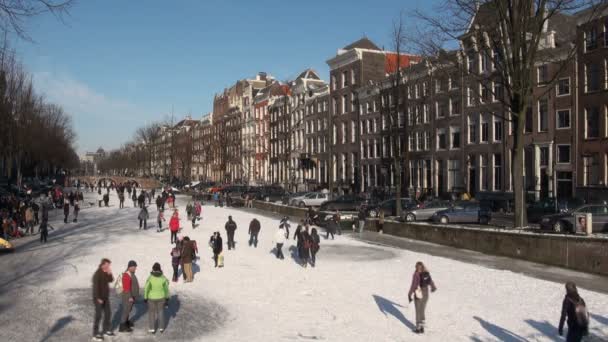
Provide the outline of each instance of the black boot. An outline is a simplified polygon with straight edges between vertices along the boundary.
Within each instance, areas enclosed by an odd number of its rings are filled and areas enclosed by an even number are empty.
[[[131,328],[135,327],[134,326],[133,322],[129,320],[127,320],[127,323],[126,321],[128,327]]]

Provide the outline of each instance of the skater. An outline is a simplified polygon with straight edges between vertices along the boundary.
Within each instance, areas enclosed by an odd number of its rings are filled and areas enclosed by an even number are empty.
[[[225,225],[225,229],[227,233],[228,239],[228,243],[227,241],[228,246],[228,250],[235,249],[235,245],[234,236],[237,227],[236,223],[232,220],[232,216],[229,216],[227,221]]]
[[[253,246],[252,245],[256,248],[257,248],[258,241],[258,237],[261,227],[260,223],[255,217],[251,222],[249,226],[249,233],[250,237],[249,242],[249,246]]]
[[[158,210],[164,209],[164,203],[163,199],[159,194],[156,199],[156,203],[157,209]]]
[[[290,228],[289,217],[285,216],[280,222],[280,227],[284,228],[286,233],[286,238],[288,241],[290,233]]]
[[[223,241],[219,232],[215,232],[211,238],[209,243],[211,248],[212,248],[213,254],[213,258],[215,265],[215,267],[222,266],[224,265],[218,265],[218,261],[219,257],[222,253],[223,249]]]
[[[132,332],[133,323],[129,319],[129,315],[135,302],[139,296],[139,285],[138,280],[135,274],[137,267],[137,263],[132,260],[128,262],[127,270],[122,275],[120,280],[122,283],[122,291],[121,295],[122,301],[122,311],[119,332]]]
[[[120,209],[124,208],[124,204],[125,198],[124,192],[120,191],[118,192],[119,202],[119,207]]]
[[[283,260],[284,258],[283,251],[282,253],[282,248],[285,242],[286,238],[286,233],[284,229],[280,226],[275,234],[274,240],[276,244],[276,255],[277,259],[279,259]]]
[[[173,275],[172,279],[173,283],[178,281],[178,276],[179,266],[181,262],[181,250],[176,243],[176,247],[173,248],[170,254],[172,258]]]
[[[149,333],[155,334],[156,330],[156,324],[158,318],[158,329],[160,333],[164,332],[165,325],[164,316],[164,309],[168,307],[169,299],[169,280],[163,275],[160,264],[158,262],[153,265],[151,273],[145,284],[144,291],[144,301],[148,304],[149,318]]]
[[[165,221],[164,215],[164,211],[161,209],[159,209],[157,215],[157,219],[158,227],[157,232],[162,232],[162,222]]]
[[[186,206],[187,219],[190,220],[192,219],[193,210],[193,206],[191,202],[189,201]]]
[[[302,267],[306,268],[308,264],[309,256],[310,258],[311,240],[310,235],[308,231],[308,226],[306,226],[300,231],[300,236],[298,240],[298,253],[300,261]]]
[[[335,226],[335,233],[337,233],[337,235],[341,235],[342,234],[341,225],[341,215],[339,211],[337,210],[336,210],[333,217],[334,218]]]
[[[93,299],[95,307],[95,313],[93,331],[94,341],[103,341],[103,333],[108,336],[115,336],[111,329],[111,315],[109,297],[109,284],[113,282],[114,278],[111,269],[111,260],[104,258],[101,262],[93,276],[92,280],[93,292]],[[99,324],[101,319],[103,313],[103,323],[101,332],[99,329]]]
[[[133,203],[133,206],[134,208],[137,207],[137,202],[138,198],[136,189],[133,189],[132,199]]]
[[[63,207],[64,215],[64,223],[68,223],[68,219],[70,206],[69,197],[68,199],[67,193],[64,197]]]
[[[34,233],[34,223],[35,219],[34,216],[34,212],[31,206],[28,206],[25,211],[25,224],[26,234],[31,235],[35,234]]]
[[[149,218],[149,214],[146,206],[143,206],[140,211],[138,216],[139,222],[139,228],[142,229],[142,222],[143,224],[143,229],[146,230],[147,228],[147,219]]]
[[[188,236],[184,237],[181,252],[182,269],[185,277],[185,282],[193,282],[193,277],[192,264],[194,257],[195,253],[194,249],[194,245]]]
[[[179,211],[175,210],[170,220],[169,225],[170,230],[171,234],[171,244],[176,243],[177,243],[177,234],[179,230],[179,221],[178,212]]]
[[[340,224],[338,223],[340,222],[336,221],[336,216],[334,215],[332,215],[332,217],[327,224],[326,231],[326,235],[325,240],[329,239],[330,234],[332,239],[333,240],[334,240],[336,231],[336,227]]]
[[[105,207],[109,207],[109,193],[107,192],[105,195],[104,193],[103,200],[105,204]]]
[[[43,220],[39,226],[40,240],[41,243],[45,243],[47,242],[48,232],[48,221]]]
[[[408,295],[409,302],[411,303],[412,299],[412,295],[414,295],[416,318],[416,327],[414,332],[420,334],[424,333],[425,317],[425,311],[429,296],[429,286],[432,293],[436,291],[436,287],[428,271],[422,262],[417,262],[415,266],[415,271],[413,275],[410,289]]]
[[[365,221],[367,217],[367,212],[366,208],[364,204],[363,204],[359,207],[358,214],[358,219],[359,223],[358,230],[359,233],[362,233],[365,225]]]
[[[567,322],[568,330],[566,340],[568,342],[580,342],[584,336],[588,335],[589,316],[585,302],[578,293],[575,283],[571,282],[567,282],[565,286],[566,288],[566,294],[563,301],[559,325],[558,326],[558,332],[560,336],[563,336],[563,332],[564,322]]]
[[[311,246],[310,248],[311,266],[315,268],[316,262],[316,255],[320,248],[320,238],[319,236],[316,228],[312,228],[310,236],[310,242]]]
[[[145,190],[142,190],[139,195],[137,199],[138,199],[138,202],[139,208],[143,208],[145,206],[146,198],[146,194]]]
[[[99,208],[100,207],[102,207],[103,199],[104,201],[104,196],[102,194],[101,187],[99,187],[98,190],[98,194],[97,199]]]
[[[80,209],[80,203],[81,203],[79,199],[77,197],[74,201],[74,217],[73,222],[75,223],[77,222]]]
[[[383,229],[385,217],[385,214],[383,209],[380,209],[379,215],[378,226],[378,233],[383,234]]]

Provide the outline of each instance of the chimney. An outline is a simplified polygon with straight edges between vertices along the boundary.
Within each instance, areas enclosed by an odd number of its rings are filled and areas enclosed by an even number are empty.
[[[265,72],[259,72],[258,75],[258,80],[260,80],[265,81],[267,78],[267,73]]]

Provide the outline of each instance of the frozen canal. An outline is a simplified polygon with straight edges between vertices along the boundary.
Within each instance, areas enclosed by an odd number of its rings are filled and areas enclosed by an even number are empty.
[[[147,335],[147,314],[143,303],[135,305],[135,333],[116,335],[111,341],[376,341],[559,341],[557,327],[564,291],[563,284],[544,281],[507,271],[502,271],[434,256],[367,244],[342,236],[333,241],[322,239],[316,268],[302,269],[287,253],[283,262],[272,256],[273,238],[279,222],[275,219],[259,216],[262,227],[258,249],[248,247],[247,228],[254,214],[232,209],[204,206],[200,226],[194,231],[185,219],[185,200],[177,198],[184,235],[198,241],[200,255],[193,284],[171,283],[171,300],[168,326],[164,335]],[[167,277],[171,278],[170,239],[169,232],[156,233],[156,207],[150,205],[149,231],[138,230],[137,210],[129,200],[125,209],[118,209],[117,200],[113,195],[110,208],[89,208],[82,210],[79,222],[64,225],[59,215],[50,223],[57,229],[50,233],[48,245],[40,245],[37,240],[25,241],[18,252],[0,257],[0,320],[3,324],[0,341],[87,341],[91,338],[93,311],[91,292],[91,277],[102,257],[111,258],[115,275],[123,270],[129,260],[134,259],[139,265],[137,274],[142,287],[154,262],[160,262]],[[413,304],[408,303],[407,296],[414,264],[422,260],[430,270],[439,291],[431,295],[428,306],[426,335],[420,336],[411,333],[415,321]],[[212,232],[220,230],[226,243],[224,223],[231,214],[238,225],[236,251],[225,251],[225,268],[214,269],[207,243]],[[592,340],[608,340],[608,296],[580,289],[592,315],[591,324]],[[114,314],[118,309],[118,297],[112,297]],[[283,249],[289,251],[293,239]],[[118,315],[113,321],[118,325]]]

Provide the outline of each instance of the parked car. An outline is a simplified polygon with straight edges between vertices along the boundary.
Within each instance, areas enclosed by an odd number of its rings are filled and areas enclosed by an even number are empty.
[[[488,224],[491,218],[491,213],[490,208],[482,206],[478,203],[458,203],[448,209],[438,211],[432,215],[432,221],[445,224],[450,223],[473,223]]]
[[[248,187],[244,185],[232,185],[225,187],[222,189],[222,193],[226,194],[227,196],[234,197],[240,197],[245,193],[248,191]]]
[[[368,205],[374,205],[375,203],[373,199],[369,199],[361,195],[353,194],[348,194],[339,197],[336,199],[327,201],[321,204],[319,211],[332,211],[336,210],[345,211],[357,211],[362,204]]]
[[[397,215],[397,210],[396,202],[397,202],[395,198],[386,200],[374,205],[370,205],[368,208],[368,216],[373,217],[378,217],[381,210],[384,211],[385,216],[393,216]],[[414,199],[408,198],[400,198],[402,212],[415,208],[419,207],[419,202]]]
[[[309,193],[304,196],[294,199],[294,201],[298,207],[315,207],[319,206],[323,203],[328,200],[328,194],[326,193],[320,193],[312,192],[314,193]]]
[[[292,201],[293,198],[300,197],[308,193],[309,192],[286,192],[281,201],[283,205],[291,205]]]
[[[562,233],[566,232],[571,233],[575,233],[576,231],[575,219],[577,214],[584,214],[588,213],[592,214],[592,230],[594,233],[601,232],[608,232],[608,205],[604,204],[587,204],[570,211],[557,214],[543,216],[540,223],[541,230],[548,230],[558,233]]]
[[[563,212],[566,212],[579,207],[584,204],[583,200],[575,198],[566,199],[562,200],[558,200],[557,205],[556,204],[555,198],[546,198],[539,201],[532,202],[528,205],[527,210],[527,217],[529,222],[533,223],[537,223],[541,221],[542,217]]]
[[[413,208],[409,210],[403,211],[401,217],[403,221],[411,222],[418,221],[425,221],[431,219],[434,214],[439,211],[447,210],[451,207],[453,203],[449,201],[443,200],[431,200],[433,201],[426,202],[420,205],[416,208]]]
[[[301,198],[311,193],[312,192],[299,192],[297,193],[296,193],[292,196],[291,197],[288,203],[288,205],[293,206],[297,206]]]
[[[269,202],[274,202],[281,201],[285,195],[285,191],[282,187],[278,186],[263,186],[261,187],[253,188],[244,194],[252,197],[257,200],[261,200]]]

